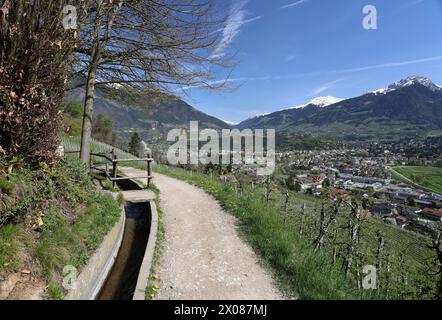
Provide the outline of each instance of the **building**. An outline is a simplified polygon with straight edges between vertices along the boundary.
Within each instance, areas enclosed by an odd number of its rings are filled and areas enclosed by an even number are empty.
[[[422,216],[431,220],[434,221],[442,222],[442,208],[435,209],[431,208],[426,208],[422,210],[421,214]]]
[[[397,208],[399,214],[409,219],[416,219],[420,217],[420,215],[419,213],[423,210],[419,210],[415,208],[401,205],[400,204]]]
[[[371,213],[375,216],[388,217],[393,215],[397,213],[396,205],[393,203],[386,201],[380,201],[374,203],[371,209]]]

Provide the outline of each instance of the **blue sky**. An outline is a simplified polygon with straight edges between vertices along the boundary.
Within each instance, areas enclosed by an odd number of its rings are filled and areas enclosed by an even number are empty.
[[[238,63],[229,78],[236,89],[227,91],[214,92],[196,88],[187,90],[184,99],[199,110],[224,120],[238,122],[259,114],[271,112],[305,103],[318,96],[330,95],[342,98],[353,97],[385,86],[409,75],[429,76],[435,83],[442,84],[442,0],[270,0],[231,0],[232,17],[226,23],[223,40],[214,55],[235,54]],[[364,15],[361,9],[368,4],[375,5],[378,12],[378,30],[365,30],[362,25]],[[225,72],[220,71],[217,75],[220,80],[225,79]]]

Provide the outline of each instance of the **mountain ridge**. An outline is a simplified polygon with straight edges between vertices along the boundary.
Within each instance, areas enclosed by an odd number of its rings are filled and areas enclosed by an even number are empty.
[[[215,117],[206,114],[198,110],[182,100],[178,97],[172,95],[157,92],[143,91],[133,89],[123,86],[101,86],[96,89],[94,111],[95,115],[101,114],[106,116],[113,120],[114,126],[119,135],[127,140],[134,132],[138,132],[144,141],[151,143],[157,143],[162,140],[166,141],[167,134],[171,129],[180,128],[188,128],[190,121],[199,121],[201,128],[222,129],[230,128],[229,124]],[[67,96],[67,101],[84,101],[85,93],[85,88],[77,85],[74,89],[70,90]]]
[[[414,76],[400,80],[388,86],[388,90],[381,94],[378,90],[364,94],[360,96],[343,100],[323,108],[313,104],[308,104],[300,108],[286,109],[244,121],[236,127],[240,129],[250,128],[255,129],[275,128],[279,133],[308,134],[316,136],[333,136],[346,139],[355,140],[397,136],[416,136],[425,135],[431,132],[438,132],[442,135],[442,87],[436,85],[428,78]]]

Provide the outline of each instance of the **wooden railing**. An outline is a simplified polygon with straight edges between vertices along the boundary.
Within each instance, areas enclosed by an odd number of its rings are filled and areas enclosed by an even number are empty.
[[[134,179],[147,179],[148,185],[150,185],[152,181],[153,177],[152,164],[154,160],[149,153],[146,158],[133,158],[131,159],[119,158],[115,153],[113,149],[110,153],[90,153],[90,163],[89,165],[91,170],[95,170],[103,173],[108,180],[112,181],[114,188],[117,181],[129,180]],[[146,162],[147,168],[146,176],[126,177],[128,176],[118,176],[118,163],[130,163],[132,162]],[[97,157],[104,160],[104,164],[94,164],[93,157]],[[73,151],[71,152],[67,152],[67,154],[79,153],[79,151]]]

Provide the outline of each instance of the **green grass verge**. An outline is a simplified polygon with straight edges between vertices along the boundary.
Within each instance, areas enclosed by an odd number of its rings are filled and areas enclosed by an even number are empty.
[[[29,243],[29,238],[21,225],[8,225],[0,228],[0,270],[6,271],[12,271],[18,268],[22,265],[21,257],[19,253],[23,249],[23,245]]]
[[[148,280],[148,286],[146,289],[146,300],[153,300],[157,295],[159,288],[159,278],[157,274],[157,268],[159,264],[160,259],[164,249],[165,231],[163,220],[163,211],[161,207],[161,203],[160,198],[161,197],[160,190],[156,186],[151,184],[148,189],[152,191],[156,194],[155,203],[157,209],[158,215],[158,225],[157,236],[152,264]]]

